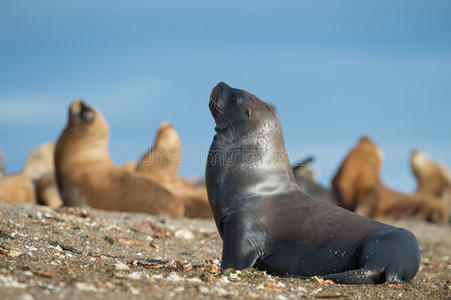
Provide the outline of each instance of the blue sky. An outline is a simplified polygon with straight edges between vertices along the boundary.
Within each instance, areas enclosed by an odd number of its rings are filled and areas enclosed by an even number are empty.
[[[411,150],[416,147],[424,148],[436,159],[451,165],[451,129],[449,117],[451,109],[451,1],[384,0],[378,1],[315,0],[309,1],[79,1],[22,1],[4,0],[0,5],[0,136],[8,172],[20,170],[27,155],[42,142],[56,139],[66,123],[67,108],[72,99],[81,97],[102,111],[110,123],[111,133],[110,152],[116,163],[137,159],[153,142],[156,129],[161,122],[168,120],[174,123],[181,137],[184,152],[187,156],[180,173],[186,177],[203,175],[205,158],[214,133],[214,123],[208,109],[209,90],[219,81],[250,91],[262,99],[276,105],[282,123],[288,152],[294,160],[302,153],[315,156],[321,182],[327,185],[347,152],[362,134],[370,134],[385,152],[383,179],[386,184],[404,191],[412,191],[415,186],[408,161]]]

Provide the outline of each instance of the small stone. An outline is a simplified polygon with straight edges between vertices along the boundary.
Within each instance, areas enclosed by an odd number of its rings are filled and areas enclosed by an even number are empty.
[[[22,253],[19,249],[15,248],[13,248],[11,249],[7,252],[7,255],[10,257],[16,258],[14,257],[20,257],[18,256],[22,255]]]
[[[119,262],[115,264],[115,269],[121,271],[129,270],[129,267],[125,264],[121,262]]]
[[[0,275],[0,283],[4,283],[2,284],[6,287],[14,288],[23,289],[29,288],[28,287],[26,284],[20,283],[10,276],[6,276]]]
[[[173,282],[177,282],[182,280],[183,279],[174,272],[172,272],[166,279],[169,281]]]
[[[177,238],[181,238],[187,240],[191,240],[195,238],[194,234],[189,230],[185,229],[181,229],[175,232],[175,237]]]
[[[199,292],[203,294],[205,294],[209,293],[209,288],[205,286],[200,286],[199,288]]]
[[[282,295],[279,295],[275,298],[278,300],[288,300],[288,298]]]
[[[19,299],[24,300],[34,300],[34,297],[32,295],[26,294],[22,294],[24,295],[21,295]]]
[[[136,272],[129,274],[127,277],[134,280],[140,280],[142,277],[142,273]]]
[[[77,282],[75,285],[80,291],[89,292],[98,292],[98,289],[94,286],[90,284]]]
[[[129,289],[130,293],[135,296],[138,296],[140,293],[137,289],[132,286],[130,286]]]

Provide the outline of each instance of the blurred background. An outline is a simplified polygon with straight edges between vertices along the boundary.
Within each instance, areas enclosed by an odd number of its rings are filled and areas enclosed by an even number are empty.
[[[320,182],[328,186],[343,158],[362,134],[369,134],[384,151],[383,180],[388,186],[407,192],[414,191],[415,182],[410,170],[409,158],[413,148],[423,148],[435,159],[451,166],[451,0],[422,1],[402,0],[358,1],[336,0],[288,1],[206,1],[113,1],[2,0],[0,8],[0,139],[8,172],[19,171],[29,153],[43,141],[55,141],[65,125],[68,106],[74,98],[81,97],[101,111],[109,121],[111,133],[110,152],[116,164],[136,159],[152,145],[158,125],[166,119],[174,124],[180,135],[184,153],[181,175],[188,177],[203,176],[206,156],[214,133],[214,123],[208,108],[209,93],[216,83],[223,81],[234,87],[247,90],[276,106],[282,123],[287,149],[292,160],[301,159],[303,154],[314,156],[320,173]]]

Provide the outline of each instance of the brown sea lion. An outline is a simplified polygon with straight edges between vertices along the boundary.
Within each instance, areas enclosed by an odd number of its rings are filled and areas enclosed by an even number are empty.
[[[0,145],[0,177],[1,179],[4,175],[5,177],[5,170],[3,158],[3,154],[1,146],[1,143]]]
[[[212,90],[209,106],[217,126],[207,159],[206,180],[209,199],[223,244],[221,267],[239,269],[254,267],[276,275],[302,277],[321,276],[325,279],[347,284],[363,284],[388,282],[401,283],[411,281],[420,267],[420,253],[415,236],[409,231],[377,222],[326,202],[314,199],[302,191],[295,181],[284,145],[281,124],[273,108],[250,93],[243,90],[235,89],[222,82]]]
[[[13,203],[28,203],[32,204],[36,203],[35,187],[32,180],[27,176],[23,174],[13,174],[4,177],[0,179],[0,202],[12,204]]]
[[[56,183],[54,165],[54,161],[55,143],[51,142],[46,142],[37,147],[28,157],[23,167],[22,173],[25,174],[32,179],[35,185],[36,189],[37,200],[39,204],[46,205],[54,208],[58,208],[62,206],[63,202],[59,194],[58,188]]]
[[[439,223],[445,223],[448,218],[448,204],[435,197],[427,195],[409,195],[394,191],[384,186],[380,178],[381,170],[383,159],[383,152],[373,143],[369,137],[362,137],[356,147],[350,151],[333,179],[332,184],[340,206],[368,217],[375,218],[383,216],[391,216],[397,218],[404,218],[413,216],[417,216],[429,221]]]
[[[124,163],[120,165],[119,166],[119,167],[125,169],[129,171],[135,171],[137,167],[137,162],[133,161],[129,161]]]
[[[23,167],[22,173],[28,176],[34,180],[39,180],[41,176],[50,171],[54,171],[54,158],[55,144],[52,142],[46,142],[37,147],[27,158]]]
[[[61,134],[56,145],[55,154],[55,162],[56,176],[59,190],[65,205],[70,206],[88,205],[95,208],[109,210],[144,212],[157,215],[167,215],[171,217],[184,217],[184,203],[182,199],[161,185],[144,174],[113,165],[108,150],[109,130],[107,122],[100,112],[87,105],[81,100],[74,100],[70,107],[67,126]]]
[[[442,197],[450,195],[451,191],[451,171],[444,165],[435,161],[431,160],[425,152],[420,150],[417,150],[412,153],[411,160],[411,164],[412,170],[417,180],[417,186],[416,193],[428,194],[437,196],[438,197]]]
[[[137,172],[145,174],[175,194],[184,199],[185,207],[185,216],[192,218],[211,218],[212,216],[205,187],[195,187],[190,183],[179,176],[178,172],[181,162],[181,155],[182,153],[180,140],[178,134],[172,124],[165,122],[159,127],[155,141],[152,147],[141,159],[136,168]]]
[[[36,181],[35,180],[37,199],[39,204],[45,205],[54,208],[59,208],[64,204],[60,196],[55,176],[55,172],[52,170],[44,174]]]

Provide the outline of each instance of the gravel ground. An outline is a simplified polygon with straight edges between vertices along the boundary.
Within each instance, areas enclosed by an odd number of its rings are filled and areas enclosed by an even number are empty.
[[[438,226],[414,220],[399,222],[390,221],[393,225],[406,228],[414,232],[419,240],[422,254],[421,268],[413,283],[408,285],[382,285],[348,286],[325,282],[318,278],[306,280],[273,277],[255,270],[239,272],[232,270],[221,271],[218,266],[222,243],[213,221],[180,219],[176,220],[142,214],[107,212],[90,209],[80,209],[66,208],[57,210],[31,205],[0,205],[0,299],[55,299],[59,298],[80,299],[93,298],[98,299],[115,297],[113,299],[146,298],[164,299],[171,298],[254,298],[283,299],[306,298],[310,299],[339,298],[365,299],[372,298],[451,299],[451,225]]]

